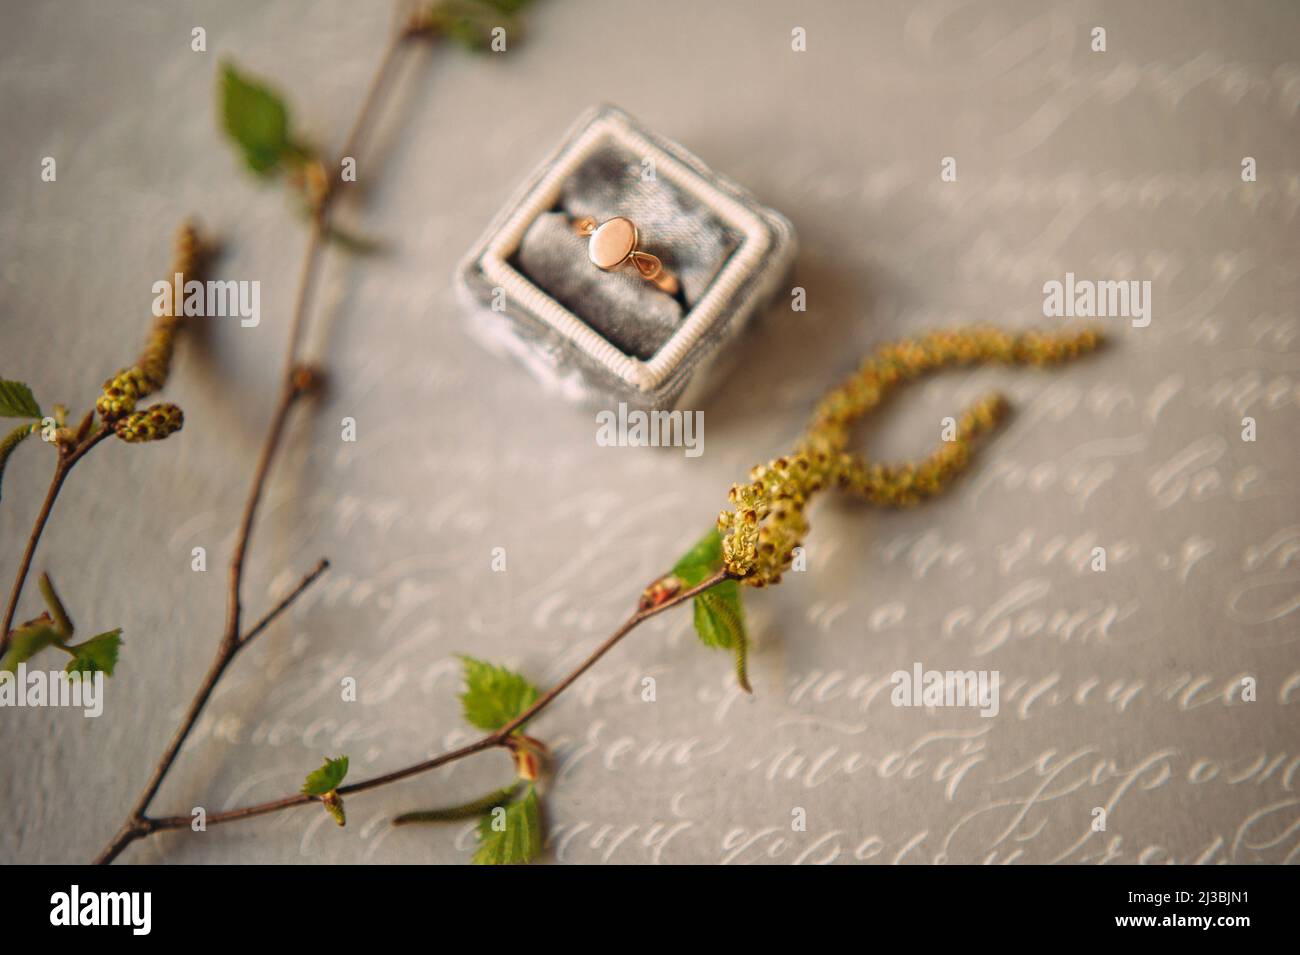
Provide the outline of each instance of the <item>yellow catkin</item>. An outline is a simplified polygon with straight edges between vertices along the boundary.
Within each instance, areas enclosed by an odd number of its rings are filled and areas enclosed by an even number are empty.
[[[995,428],[1008,409],[1001,395],[988,396],[965,411],[958,422],[955,436],[920,462],[889,465],[876,464],[847,450],[850,427],[879,404],[899,385],[941,368],[978,364],[1050,365],[1068,361],[1094,350],[1101,344],[1101,335],[1093,330],[1069,333],[1009,332],[988,328],[931,332],[917,339],[885,344],[867,358],[853,375],[827,393],[818,404],[807,431],[792,453],[751,470],[749,483],[733,485],[728,497],[733,509],[720,512],[717,525],[723,536],[723,559],[728,571],[754,587],[777,583],[807,533],[806,509],[812,496],[832,484],[872,504],[907,507],[941,492],[968,466],[977,438]]]
[[[129,443],[140,443],[161,440],[178,431],[183,427],[183,413],[177,405],[162,403],[143,410],[134,412],[116,421],[114,429],[118,438]]]
[[[897,464],[871,464],[865,457],[847,453],[842,455],[838,475],[838,487],[872,504],[881,506],[904,507],[915,505],[942,492],[969,464],[977,437],[995,428],[1007,412],[1008,406],[1004,396],[994,394],[982,400],[965,411],[957,423],[953,439],[943,443],[921,462]]]
[[[95,408],[104,422],[110,425],[133,412],[139,400],[155,393],[163,387],[169,375],[176,335],[181,319],[176,313],[184,283],[196,277],[201,269],[205,253],[205,246],[196,227],[188,221],[178,231],[169,281],[181,274],[180,287],[174,288],[172,308],[156,318],[142,352],[135,365],[122,370],[106,381]]]

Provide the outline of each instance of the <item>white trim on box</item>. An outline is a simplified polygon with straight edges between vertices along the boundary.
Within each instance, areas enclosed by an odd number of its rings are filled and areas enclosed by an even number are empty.
[[[669,378],[681,361],[718,318],[732,294],[767,251],[770,240],[764,221],[694,171],[628,126],[619,117],[605,116],[593,123],[565,149],[488,244],[481,259],[481,268],[487,279],[617,377],[644,392],[653,391]],[[624,353],[532,283],[507,262],[517,250],[529,225],[558,202],[564,182],[609,138],[639,156],[654,158],[656,175],[662,175],[709,207],[726,223],[743,234],[745,238],[680,327],[650,360],[644,362]]]

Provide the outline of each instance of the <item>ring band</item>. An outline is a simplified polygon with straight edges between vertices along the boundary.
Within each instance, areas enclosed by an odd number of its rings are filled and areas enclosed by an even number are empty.
[[[573,229],[578,235],[589,237],[588,256],[592,264],[605,271],[613,271],[630,263],[642,277],[667,294],[676,296],[680,284],[675,275],[665,268],[659,258],[638,248],[639,233],[634,223],[625,217],[615,217],[598,224],[594,217],[584,216],[573,220]]]

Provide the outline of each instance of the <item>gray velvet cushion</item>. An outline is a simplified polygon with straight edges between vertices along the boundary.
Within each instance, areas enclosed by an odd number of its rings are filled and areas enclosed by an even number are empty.
[[[653,356],[678,328],[689,309],[702,296],[742,238],[695,199],[657,174],[654,179],[643,178],[642,159],[611,142],[584,162],[564,186],[559,210],[541,215],[527,229],[516,257],[519,270],[534,283],[625,353],[644,360]],[[570,219],[590,215],[601,221],[617,216],[625,216],[637,224],[642,249],[659,257],[679,278],[682,302],[658,289],[629,268],[607,273],[592,265],[586,256],[587,240],[572,231]]]

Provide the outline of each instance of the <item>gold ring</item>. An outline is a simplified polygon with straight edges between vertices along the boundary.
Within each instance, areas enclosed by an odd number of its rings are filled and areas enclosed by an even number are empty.
[[[615,217],[598,224],[594,217],[584,216],[573,220],[573,229],[579,235],[589,237],[588,256],[592,264],[605,271],[613,271],[630,263],[641,276],[669,295],[676,295],[679,288],[678,280],[669,270],[665,269],[660,259],[654,255],[639,249],[639,233],[634,223],[625,217]]]

